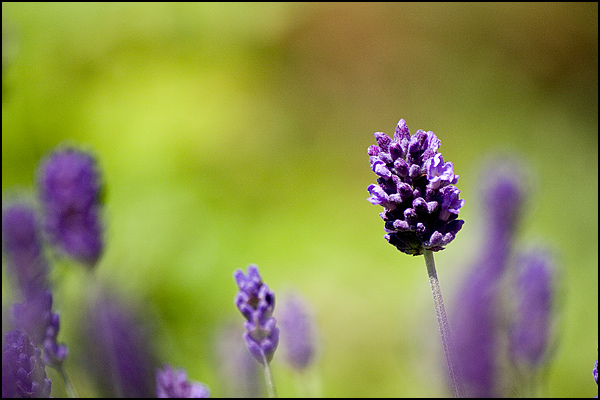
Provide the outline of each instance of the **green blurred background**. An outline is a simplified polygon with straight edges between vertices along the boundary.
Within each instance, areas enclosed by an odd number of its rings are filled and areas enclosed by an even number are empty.
[[[379,208],[367,202],[367,186],[376,179],[368,164],[367,147],[374,143],[373,131],[393,132],[398,119],[405,118],[412,134],[418,129],[433,130],[441,140],[444,159],[454,163],[465,205],[460,214],[466,223],[454,242],[436,256],[439,279],[448,309],[463,272],[476,255],[482,228],[478,189],[480,167],[491,154],[514,152],[535,171],[527,209],[519,233],[519,245],[546,239],[558,251],[561,280],[558,302],[556,347],[541,385],[541,395],[553,397],[591,397],[598,394],[592,376],[598,329],[598,3],[422,3],[3,3],[3,64],[2,155],[3,199],[15,187],[33,192],[34,172],[41,155],[67,140],[96,153],[106,181],[106,252],[95,273],[152,317],[160,360],[186,369],[191,379],[206,382],[215,397],[223,396],[225,383],[217,376],[213,341],[223,323],[243,319],[232,303],[236,289],[232,272],[256,262],[264,279],[275,292],[294,287],[308,299],[317,318],[321,353],[311,374],[320,381],[321,395],[331,397],[432,397],[452,394],[443,380],[445,364],[423,258],[404,255],[385,242]],[[55,270],[55,308],[61,312],[61,342],[74,341],[86,279],[78,265]],[[297,396],[292,374],[277,353],[271,365],[280,396]],[[97,394],[73,358],[66,366],[81,395]],[[3,267],[3,310],[12,300]],[[60,382],[53,384],[53,395],[64,393]]]

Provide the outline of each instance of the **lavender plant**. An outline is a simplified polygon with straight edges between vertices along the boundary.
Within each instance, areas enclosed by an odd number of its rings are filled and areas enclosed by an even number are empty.
[[[34,207],[27,202],[21,200],[10,203],[2,209],[2,249],[12,276],[16,277],[16,285],[20,292],[20,296],[25,299],[36,295],[47,288],[48,284],[47,280],[48,266],[43,253],[42,240]]]
[[[15,275],[22,301],[14,303],[12,307],[12,318],[11,323],[14,328],[27,334],[27,338],[37,349],[39,345],[44,349],[43,356],[44,364],[55,368],[63,378],[70,393],[74,393],[69,380],[62,366],[67,354],[67,346],[58,343],[57,338],[59,327],[59,317],[57,313],[52,312],[52,297],[47,276],[47,262],[44,256],[41,238],[38,228],[37,216],[33,207],[25,202],[19,201],[4,207],[2,212],[3,250],[11,271]],[[9,357],[7,363],[11,362]]]
[[[552,261],[553,259],[549,250],[544,248],[536,248],[521,255],[517,261],[516,296],[518,300],[517,312],[512,326],[509,333],[510,354],[513,361],[525,367],[531,371],[535,371],[541,364],[547,352],[551,331],[553,303],[553,285],[554,275]]]
[[[279,341],[279,330],[276,325],[276,320],[273,316],[275,305],[275,295],[263,281],[256,265],[248,265],[246,276],[240,269],[235,271],[234,278],[239,288],[234,300],[235,305],[246,319],[244,326],[246,330],[243,337],[248,349],[255,359],[263,365],[266,382],[270,397],[276,397],[276,392],[269,364],[273,357]]]
[[[50,397],[51,387],[51,381],[47,378],[44,365],[41,356],[41,351],[30,339],[26,332],[19,330],[14,330],[8,332],[5,336],[5,343],[3,347],[2,362],[2,398],[21,397],[25,398],[44,397]]]
[[[461,371],[466,395],[470,397],[499,397],[498,378],[498,343],[503,340],[498,329],[501,311],[498,307],[500,296],[500,285],[508,267],[508,263],[526,196],[523,172],[524,168],[512,158],[488,157],[489,163],[483,168],[478,185],[481,189],[479,193],[482,203],[482,218],[484,226],[483,239],[475,261],[460,286],[458,297],[454,303],[453,328],[457,364]]]
[[[88,153],[67,146],[54,151],[43,160],[39,168],[38,179],[39,195],[44,213],[44,227],[51,244],[76,260],[91,267],[98,262],[104,247],[100,217],[100,202],[101,188],[100,175],[94,157]]]
[[[149,339],[150,330],[137,315],[133,307],[126,303],[115,293],[99,289],[92,297],[90,306],[87,312],[83,334],[86,346],[89,372],[98,379],[105,397],[153,397],[156,392],[156,379],[155,372],[157,361]]]
[[[372,170],[378,176],[377,184],[368,185],[368,190],[371,195],[367,200],[373,204],[383,206],[384,210],[380,215],[384,221],[385,239],[403,253],[415,256],[423,254],[425,260],[450,377],[455,396],[459,398],[462,394],[462,386],[454,360],[450,332],[434,262],[433,253],[441,250],[454,239],[465,221],[458,219],[458,214],[465,201],[458,198],[460,192],[456,187],[459,176],[454,174],[453,162],[444,162],[442,154],[437,152],[441,142],[433,132],[420,130],[411,136],[404,119],[399,120],[393,138],[381,132],[374,133],[377,143],[368,148],[369,159]]]
[[[174,370],[170,365],[165,364],[162,369],[157,369],[156,380],[156,398],[210,398],[210,392],[206,386],[200,383],[188,381],[186,372],[182,369]]]
[[[310,366],[314,359],[315,355],[315,330],[312,318],[310,314],[309,307],[304,298],[299,294],[295,292],[289,292],[283,299],[278,311],[280,330],[282,335],[283,353],[288,364],[297,371],[301,372],[306,370]]]

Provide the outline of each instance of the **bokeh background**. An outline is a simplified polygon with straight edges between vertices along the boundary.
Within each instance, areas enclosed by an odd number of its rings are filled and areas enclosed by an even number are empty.
[[[598,3],[234,3],[3,3],[2,199],[17,191],[34,193],[35,169],[41,156],[65,141],[95,152],[103,171],[105,186],[106,253],[94,273],[97,279],[137,306],[153,325],[152,339],[160,360],[186,369],[191,379],[206,383],[216,398],[225,394],[227,383],[219,377],[215,341],[223,324],[243,319],[233,304],[235,270],[256,262],[264,279],[276,293],[292,288],[303,294],[313,308],[319,331],[319,357],[310,375],[319,395],[330,397],[430,397],[451,395],[423,257],[407,257],[385,242],[379,208],[367,202],[367,186],[376,179],[368,164],[367,147],[374,143],[373,131],[392,133],[400,117],[406,119],[412,134],[418,129],[433,130],[441,140],[444,159],[454,163],[465,205],[460,214],[466,223],[454,242],[436,256],[438,274],[448,309],[465,268],[476,257],[483,225],[478,188],[483,163],[497,153],[513,153],[529,166],[533,177],[517,243],[547,241],[557,252],[561,280],[557,294],[557,338],[538,390],[549,397],[591,397],[598,394],[591,371],[597,357],[598,315]],[[82,368],[77,346],[87,275],[81,266],[60,261],[54,269],[55,307],[61,314],[60,340],[71,346],[66,368],[81,395],[94,396],[99,392]],[[295,378],[277,353],[271,365],[280,396],[297,396]],[[12,303],[10,281],[3,267],[2,310]],[[59,379],[52,385],[55,397],[65,393]]]

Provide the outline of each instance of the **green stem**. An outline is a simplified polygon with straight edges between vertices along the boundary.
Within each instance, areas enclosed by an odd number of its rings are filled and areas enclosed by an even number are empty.
[[[441,335],[450,377],[455,397],[464,397],[461,380],[459,379],[458,372],[453,355],[450,332],[437,275],[432,251],[425,249],[423,252],[427,269],[434,302],[435,310]]]
[[[78,398],[78,396],[74,388],[63,367],[62,364],[58,364],[60,365],[47,365],[49,366],[56,370],[61,377],[65,385],[65,388],[67,392],[67,395],[71,398]]]
[[[269,364],[263,354],[263,359],[264,373],[266,384],[269,394],[270,399],[271,398],[276,398],[277,396],[274,383],[272,373]]]

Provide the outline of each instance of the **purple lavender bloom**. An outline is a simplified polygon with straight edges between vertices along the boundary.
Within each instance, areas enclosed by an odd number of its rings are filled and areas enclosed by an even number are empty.
[[[51,387],[51,381],[46,376],[45,368],[41,358],[41,350],[33,344],[26,333],[20,330],[8,331],[5,337],[5,343],[3,347],[2,364],[2,397],[18,397],[29,398],[50,397]]]
[[[522,172],[523,168],[511,159],[493,159],[482,172],[480,186],[485,220],[485,232],[480,255],[460,286],[458,299],[454,307],[452,331],[456,353],[456,361],[462,375],[465,392],[468,397],[499,397],[497,380],[498,376],[498,348],[500,340],[498,326],[500,312],[497,308],[500,283],[507,268],[516,228],[520,217],[525,195]]]
[[[52,307],[53,299],[50,291],[45,290],[31,296],[21,303],[15,303],[12,307],[13,326],[18,329],[25,331],[29,336],[34,344],[43,346],[44,350],[43,360],[46,364],[56,366],[60,365],[66,357],[67,353],[66,345],[57,343],[57,337],[59,329],[59,317],[57,313],[52,312]]]
[[[454,174],[454,165],[450,162],[444,162],[441,153],[436,153],[441,143],[434,133],[420,130],[411,136],[404,120],[400,119],[396,128],[393,139],[381,132],[374,133],[378,145],[369,146],[368,152],[371,168],[378,175],[377,184],[369,185],[368,190],[371,195],[367,200],[373,204],[383,206],[384,210],[380,215],[385,222],[386,240],[404,253],[415,255],[423,254],[423,249],[438,251],[451,242],[465,221],[457,219],[460,208],[464,205],[464,200],[458,200],[459,190],[453,185],[457,183],[459,176]]]
[[[101,182],[95,159],[90,154],[71,148],[66,148],[55,151],[44,160],[39,169],[39,193],[45,216],[44,227],[51,243],[58,248],[78,261],[91,266],[96,264],[103,250],[102,226],[100,220],[100,198]]]
[[[23,202],[16,202],[3,208],[2,213],[2,244],[8,267],[16,278],[22,297],[27,298],[33,293],[37,293],[47,287],[47,265],[43,254],[42,243],[35,211],[33,207]]]
[[[297,293],[290,293],[284,299],[279,308],[279,324],[281,332],[284,354],[288,363],[294,368],[301,371],[307,368],[314,359],[315,349],[314,328],[308,305],[304,299]]]
[[[204,385],[197,382],[191,382],[187,380],[187,375],[184,369],[173,370],[170,365],[165,364],[162,370],[157,369],[156,380],[156,397],[161,398],[210,398],[210,390]]]
[[[548,250],[544,249],[536,249],[523,254],[518,260],[516,269],[518,273],[516,285],[516,297],[518,301],[517,315],[509,335],[511,357],[515,362],[526,365],[529,369],[534,369],[540,365],[546,352],[550,334],[553,300],[553,262]]]
[[[98,384],[104,397],[137,397],[148,398],[156,395],[156,382],[155,369],[158,365],[150,342],[149,331],[147,324],[136,316],[133,309],[125,304],[114,294],[99,293],[87,313],[88,319],[85,324],[87,330],[83,335],[87,341],[88,356],[90,372],[99,380]]]
[[[238,308],[247,321],[244,324],[246,331],[244,334],[244,339],[251,354],[262,364],[270,362],[277,347],[279,338],[279,330],[276,326],[276,319],[272,316],[275,305],[275,297],[273,292],[269,290],[268,286],[262,282],[258,269],[256,265],[249,265],[247,270],[249,275],[245,276],[242,270],[235,271],[234,278],[239,288],[239,290],[235,297],[234,303]]]

